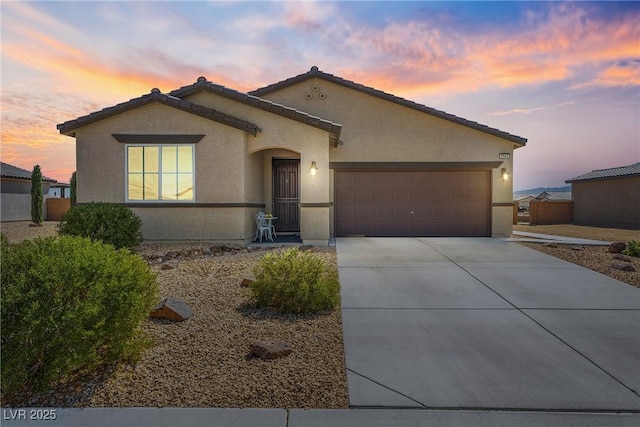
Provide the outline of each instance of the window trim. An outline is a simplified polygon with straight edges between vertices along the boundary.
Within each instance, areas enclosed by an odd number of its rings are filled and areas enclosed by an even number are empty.
[[[196,203],[196,144],[164,143],[128,143],[124,145],[125,187],[125,203],[130,204],[156,204],[160,205],[169,204],[176,204],[183,205]],[[189,200],[166,200],[162,199],[162,147],[173,147],[180,148],[180,147],[190,146],[192,150],[192,159],[193,198]],[[129,147],[159,147],[159,163],[158,182],[159,198],[152,200],[129,199]]]

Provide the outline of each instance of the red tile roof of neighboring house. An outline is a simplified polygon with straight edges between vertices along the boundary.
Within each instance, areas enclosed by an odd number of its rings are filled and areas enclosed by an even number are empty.
[[[635,176],[640,176],[640,162],[631,165],[598,170],[594,170],[590,172],[570,179],[565,181],[567,183],[579,182],[581,181],[598,180],[614,178],[621,178]]]
[[[373,88],[320,71],[315,65],[308,72],[249,92],[249,95],[262,96],[301,82],[314,78],[318,78],[383,99],[424,113],[468,127],[486,133],[511,141],[521,146],[526,145],[527,139],[493,128],[420,104]]]
[[[280,104],[257,97],[250,94],[244,93],[210,82],[204,77],[199,77],[195,83],[170,92],[170,95],[181,98],[200,91],[206,91],[273,113],[319,128],[333,134],[332,143],[337,145],[342,127],[341,125]]]
[[[8,163],[0,162],[0,174],[2,178],[8,178],[26,180],[31,180],[32,172],[9,164]],[[43,175],[42,178],[44,182],[50,182],[54,183],[57,182],[55,179],[49,178]]]
[[[75,130],[81,127],[147,104],[158,103],[166,105],[245,131],[255,136],[261,130],[259,126],[247,121],[218,111],[214,109],[209,108],[169,95],[160,93],[158,89],[154,88],[150,93],[130,100],[72,120],[57,125],[57,129],[63,134],[70,136],[75,136]]]

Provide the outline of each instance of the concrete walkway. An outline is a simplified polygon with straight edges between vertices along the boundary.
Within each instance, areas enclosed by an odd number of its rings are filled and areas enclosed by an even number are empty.
[[[485,409],[552,411],[639,411],[640,404],[640,290],[600,274],[522,246],[496,239],[482,238],[337,238],[338,263],[342,292],[342,310],[350,405],[354,407],[396,408]]]
[[[571,427],[640,426],[640,290],[618,281],[527,248],[498,239],[446,238],[353,238],[336,240],[342,295],[342,311],[350,404],[354,409],[318,410],[181,408],[55,408],[55,420],[38,421],[31,417],[44,416],[45,412],[4,408],[0,424],[4,426],[170,426],[356,427],[431,426],[567,426]]]
[[[515,238],[506,238],[505,241],[516,242],[525,242],[556,243],[577,245],[598,246],[608,246],[613,242],[607,241],[585,239],[568,237],[535,233],[518,231],[513,231],[512,234],[516,236],[522,236]]]

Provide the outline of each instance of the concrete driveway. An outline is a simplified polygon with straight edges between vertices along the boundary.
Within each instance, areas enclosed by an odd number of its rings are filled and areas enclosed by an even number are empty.
[[[639,411],[640,405],[640,290],[600,274],[513,243],[491,238],[338,238],[336,242],[342,297],[342,313],[350,405],[354,407],[468,409],[507,409],[566,411]]]

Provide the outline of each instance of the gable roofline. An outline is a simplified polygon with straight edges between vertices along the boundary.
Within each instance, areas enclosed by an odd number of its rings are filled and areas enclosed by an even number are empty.
[[[284,105],[273,102],[250,94],[237,91],[208,81],[205,77],[200,76],[194,84],[182,87],[169,93],[170,96],[181,98],[201,91],[208,92],[272,113],[315,127],[330,133],[332,136],[331,141],[334,145],[338,145],[342,125],[333,122]]]
[[[221,112],[211,108],[206,107],[169,95],[160,93],[160,89],[154,88],[150,93],[110,107],[89,114],[57,125],[57,128],[61,134],[75,137],[75,131],[79,128],[127,111],[146,105],[153,103],[158,103],[178,109],[244,131],[256,136],[262,129],[257,125],[247,121]]]
[[[4,162],[0,162],[0,174],[2,178],[16,179],[25,180],[31,180],[31,176],[32,172],[9,164]],[[57,180],[47,177],[43,175],[42,178],[43,182],[57,183]]]
[[[371,87],[367,86],[327,73],[320,71],[317,66],[312,66],[310,71],[282,81],[248,92],[251,95],[260,97],[279,90],[313,78],[319,78],[387,101],[428,114],[435,117],[442,119],[480,131],[495,136],[508,140],[520,146],[526,145],[528,139],[518,136],[472,121],[417,103]]]
[[[590,172],[570,179],[565,181],[567,183],[572,183],[577,182],[609,179],[620,178],[624,178],[636,176],[640,176],[640,162],[631,165],[604,169],[594,170]]]

